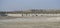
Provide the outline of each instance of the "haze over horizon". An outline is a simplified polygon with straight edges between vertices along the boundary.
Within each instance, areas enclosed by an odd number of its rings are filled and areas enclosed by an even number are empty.
[[[44,9],[51,8],[55,8],[60,9],[60,0],[0,0],[0,11],[11,11],[22,10],[20,9],[24,10],[28,9],[32,9],[37,8],[35,9],[46,8]]]

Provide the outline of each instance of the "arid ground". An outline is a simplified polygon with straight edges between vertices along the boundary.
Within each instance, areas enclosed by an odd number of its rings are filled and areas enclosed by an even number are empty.
[[[50,17],[46,16],[41,16],[39,17],[0,17],[0,28],[60,28],[60,17],[56,17],[56,16],[51,17],[49,16]]]

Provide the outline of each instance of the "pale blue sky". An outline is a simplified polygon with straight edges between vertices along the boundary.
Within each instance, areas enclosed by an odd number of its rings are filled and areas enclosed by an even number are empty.
[[[18,10],[22,8],[23,8],[23,10],[27,9],[31,9],[36,8],[38,9],[43,8],[47,8],[45,9],[50,8],[60,8],[60,0],[0,0],[0,11],[7,11],[5,10],[9,11],[13,11]]]

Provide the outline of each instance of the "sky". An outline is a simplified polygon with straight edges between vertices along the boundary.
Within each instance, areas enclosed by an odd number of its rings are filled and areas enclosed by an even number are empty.
[[[34,9],[46,8],[44,9],[51,8],[60,8],[60,0],[0,0],[0,11],[11,11],[22,10],[29,9],[33,9],[36,8]]]

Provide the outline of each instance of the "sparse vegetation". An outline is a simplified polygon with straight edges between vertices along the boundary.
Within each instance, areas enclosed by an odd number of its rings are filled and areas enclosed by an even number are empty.
[[[37,10],[33,9],[31,10],[22,11],[18,11],[8,12],[7,13],[13,13],[17,14],[18,13],[23,13],[21,14],[25,13],[23,14],[34,13],[38,13],[49,14],[56,14],[60,13],[60,10],[47,10],[39,9],[41,10],[35,9]],[[0,13],[4,13],[3,12],[1,12]],[[6,12],[4,12],[5,14]]]

